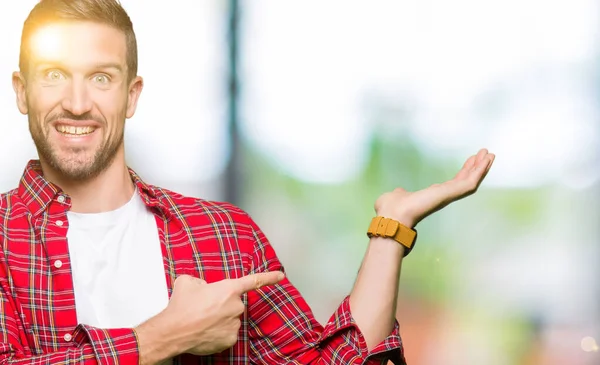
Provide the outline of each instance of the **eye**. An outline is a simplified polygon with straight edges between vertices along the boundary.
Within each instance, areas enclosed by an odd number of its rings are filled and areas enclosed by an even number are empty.
[[[96,75],[93,77],[93,81],[100,84],[106,84],[110,82],[110,78],[107,75],[103,74],[98,74],[100,75]]]
[[[56,81],[65,79],[65,77],[60,71],[56,70],[51,70],[46,73],[46,75],[47,79],[51,81]]]

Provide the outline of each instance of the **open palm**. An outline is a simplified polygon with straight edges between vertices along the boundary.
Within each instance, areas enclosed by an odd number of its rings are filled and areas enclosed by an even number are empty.
[[[495,156],[482,148],[477,154],[468,158],[461,169],[453,179],[439,184],[434,184],[424,189],[414,192],[409,192],[401,188],[396,189],[379,197],[375,205],[376,214],[396,219],[408,226],[414,226],[423,219],[453,202],[475,193],[492,166]]]

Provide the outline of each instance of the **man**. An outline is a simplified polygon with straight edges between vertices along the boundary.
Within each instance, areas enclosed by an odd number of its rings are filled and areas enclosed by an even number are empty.
[[[134,115],[144,80],[137,75],[137,48],[131,20],[116,0],[40,0],[25,22],[21,42],[20,70],[12,75],[19,110],[28,116],[29,128],[40,158],[29,162],[18,187],[0,197],[0,364],[320,364],[405,363],[399,331],[395,317],[401,261],[415,242],[412,228],[423,218],[448,204],[475,192],[492,164],[494,156],[483,149],[469,159],[454,179],[411,194],[399,188],[383,195],[375,203],[377,217],[369,229],[370,242],[352,291],[324,327],[317,323],[304,299],[284,276],[280,262],[263,233],[246,213],[230,204],[185,197],[142,181],[125,163],[123,139],[125,120]]]

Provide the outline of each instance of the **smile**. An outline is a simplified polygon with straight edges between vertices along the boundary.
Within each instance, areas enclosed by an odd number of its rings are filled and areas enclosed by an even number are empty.
[[[77,126],[61,125],[57,125],[56,128],[57,131],[63,134],[75,136],[82,136],[87,135],[93,133],[96,129],[96,127],[86,126]]]

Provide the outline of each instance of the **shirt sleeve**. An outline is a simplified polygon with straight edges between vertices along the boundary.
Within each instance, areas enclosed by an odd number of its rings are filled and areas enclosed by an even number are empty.
[[[24,330],[24,326],[16,309],[17,305],[9,292],[6,273],[4,268],[0,263],[0,365],[47,365],[58,364],[69,365],[73,364],[86,365],[104,364],[108,365],[129,364],[139,364],[139,354],[137,337],[133,329],[100,329],[81,325],[74,330],[71,346],[60,351],[34,356],[28,343],[28,337]]]
[[[392,332],[387,338],[370,351],[350,311],[349,297],[346,297],[324,327],[316,321],[311,309],[293,284],[286,278],[276,285],[266,286],[248,293],[248,302],[249,334],[252,363],[261,364],[356,364],[385,364],[390,361],[397,365],[406,365],[402,342],[397,321]],[[284,270],[274,250],[258,226],[252,222],[254,233],[253,272]]]

